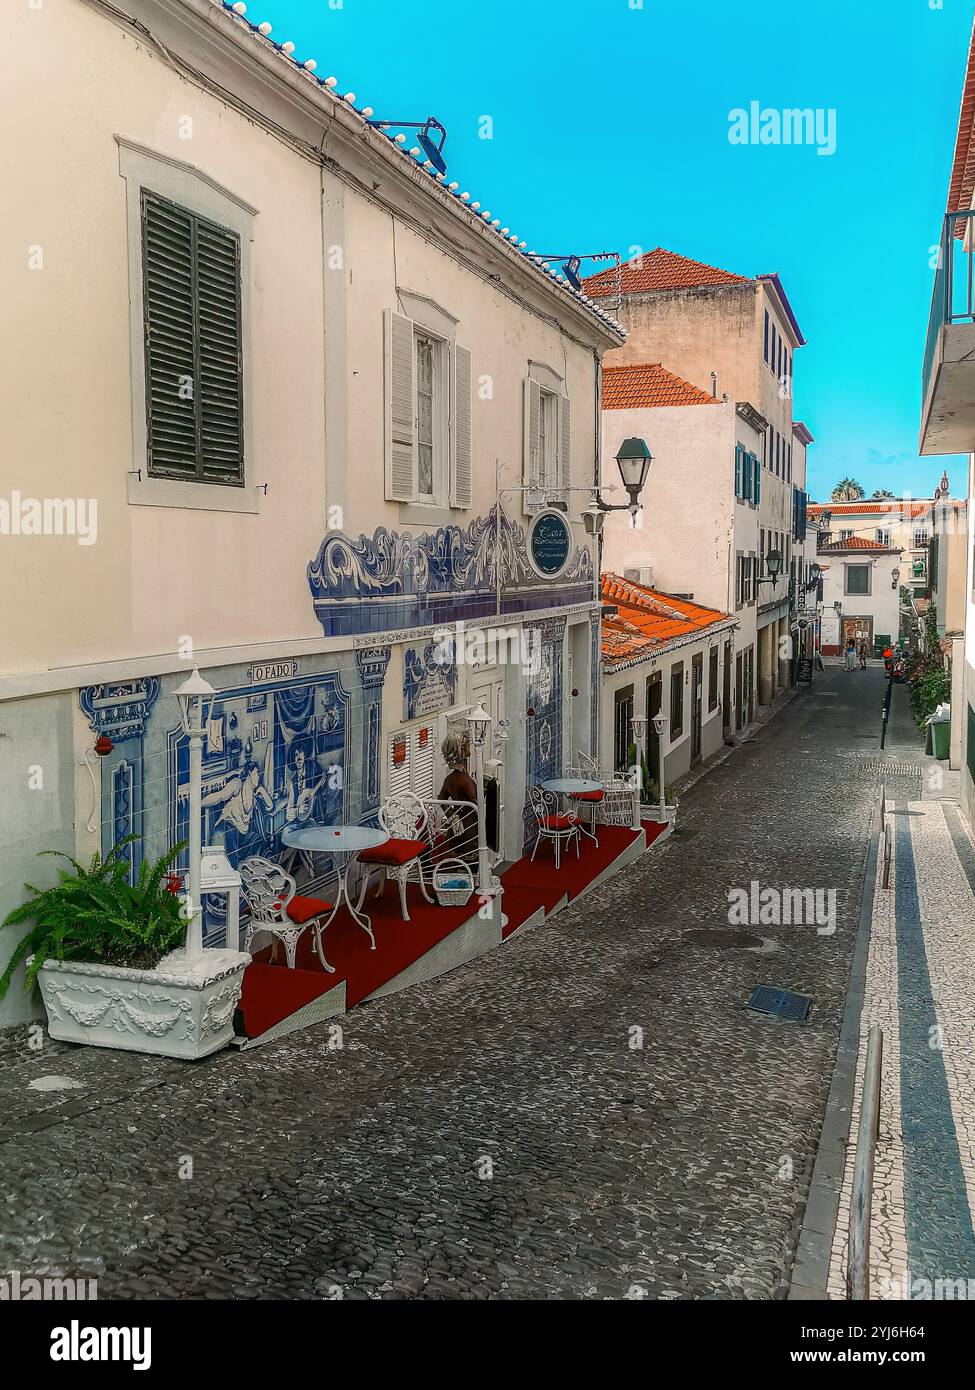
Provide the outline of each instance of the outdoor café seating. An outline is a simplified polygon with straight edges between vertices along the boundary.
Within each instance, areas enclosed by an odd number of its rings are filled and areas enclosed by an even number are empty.
[[[244,951],[250,951],[253,937],[261,932],[270,933],[274,939],[274,950],[279,939],[284,942],[288,967],[294,970],[298,940],[308,927],[316,928],[316,946],[323,968],[331,973],[333,968],[326,960],[322,949],[320,919],[333,911],[333,904],[322,899],[297,894],[295,880],[277,864],[260,857],[252,857],[241,862],[239,868],[244,896],[250,909],[250,917],[243,945]]]

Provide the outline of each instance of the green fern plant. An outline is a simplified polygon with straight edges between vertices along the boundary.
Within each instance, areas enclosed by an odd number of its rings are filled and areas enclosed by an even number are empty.
[[[41,852],[67,861],[70,868],[58,868],[59,882],[45,890],[25,884],[32,896],[3,920],[3,927],[35,922],[16,947],[0,980],[0,1000],[5,995],[17,966],[26,956],[34,956],[26,972],[25,991],[30,991],[45,960],[78,960],[99,964],[149,969],[185,941],[186,927],[179,898],[164,885],[184,844],[179,844],[155,861],[143,860],[134,884],[128,883],[129,861],[122,851],[139,836],[132,835],[119,842],[104,859],[96,853],[87,868],[69,855],[51,851]]]

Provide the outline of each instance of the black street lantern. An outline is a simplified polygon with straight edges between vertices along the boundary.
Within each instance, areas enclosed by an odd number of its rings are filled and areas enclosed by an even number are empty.
[[[602,513],[613,511],[628,510],[634,519],[640,509],[639,497],[644,487],[653,457],[647,442],[640,437],[631,437],[624,440],[616,456],[622,483],[629,496],[629,502],[625,504],[608,504],[604,502],[598,490],[594,491],[590,508],[582,514],[588,533],[598,535],[602,530]]]
[[[770,583],[774,585],[777,581],[783,566],[783,555],[779,549],[771,549],[766,553],[765,562],[768,574],[765,578],[759,579],[758,583]]]

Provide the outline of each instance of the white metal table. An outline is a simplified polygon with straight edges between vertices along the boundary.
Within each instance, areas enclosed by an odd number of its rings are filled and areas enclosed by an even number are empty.
[[[357,910],[348,892],[348,874],[357,854],[364,850],[377,847],[387,842],[390,837],[387,831],[360,826],[338,825],[330,826],[314,825],[282,831],[281,842],[289,847],[313,853],[326,853],[332,855],[335,861],[338,885],[332,912],[319,925],[318,931],[323,931],[330,925],[344,900],[353,919],[370,937],[372,950],[376,950],[376,945],[370,918]]]
[[[558,778],[548,780],[540,784],[544,790],[569,798],[573,795],[592,793],[603,790],[602,784],[598,782],[579,778]],[[587,829],[578,817],[580,831],[598,845],[598,839],[593,829]],[[593,816],[593,827],[596,822]]]

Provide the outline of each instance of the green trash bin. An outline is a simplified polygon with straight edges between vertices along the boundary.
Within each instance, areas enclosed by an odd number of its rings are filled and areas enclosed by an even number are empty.
[[[948,759],[950,751],[950,722],[944,721],[932,723],[930,727],[932,732],[933,752],[934,757],[940,760]]]

